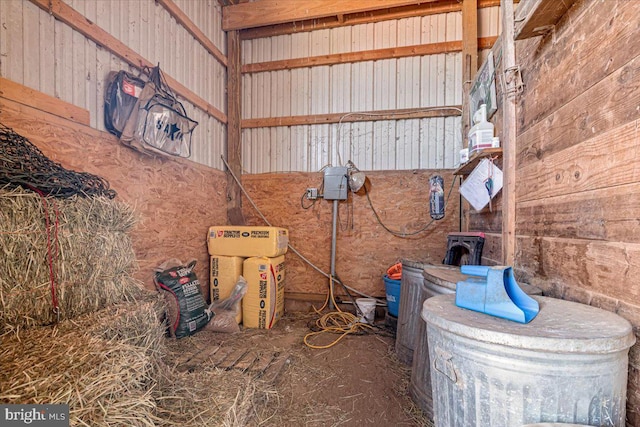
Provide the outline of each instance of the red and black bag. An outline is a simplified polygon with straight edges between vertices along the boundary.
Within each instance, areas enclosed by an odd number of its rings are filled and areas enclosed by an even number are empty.
[[[129,118],[140,96],[145,85],[145,80],[142,79],[122,70],[117,72],[114,71],[110,72],[107,78],[107,87],[105,93],[104,115],[105,127],[110,133],[120,137]]]
[[[208,323],[212,316],[211,312],[208,308],[200,288],[200,283],[194,271],[196,260],[192,261],[186,265],[182,265],[178,260],[168,260],[156,269],[154,280],[157,288],[164,295],[167,305],[170,335],[177,338],[181,338],[194,334]]]

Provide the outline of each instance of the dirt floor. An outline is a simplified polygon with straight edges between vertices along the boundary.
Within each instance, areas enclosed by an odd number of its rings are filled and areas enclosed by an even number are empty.
[[[382,319],[371,332],[348,335],[328,349],[312,349],[304,344],[303,337],[313,329],[318,314],[288,314],[271,330],[245,329],[235,334],[201,331],[191,337],[172,342],[168,359],[178,370],[196,372],[203,366],[213,366],[237,375],[239,371],[257,385],[253,398],[251,414],[238,423],[247,425],[324,426],[433,426],[411,400],[408,393],[410,369],[396,359],[394,347],[395,342],[394,331]],[[340,336],[335,334],[326,334],[312,340],[317,344],[328,344]]]

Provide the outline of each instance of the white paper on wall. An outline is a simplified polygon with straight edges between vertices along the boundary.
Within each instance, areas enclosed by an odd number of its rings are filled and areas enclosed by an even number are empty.
[[[490,199],[486,184],[487,179],[491,176],[493,183],[493,190],[491,196],[492,199],[501,189],[503,185],[503,172],[494,164],[490,160],[485,158],[476,167],[460,186],[460,194],[472,205],[475,210],[480,211],[489,203]]]

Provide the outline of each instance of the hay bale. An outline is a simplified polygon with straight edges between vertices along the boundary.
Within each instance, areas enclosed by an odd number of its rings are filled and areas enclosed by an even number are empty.
[[[166,350],[165,326],[161,324],[164,307],[159,295],[148,293],[140,301],[116,305],[75,319],[65,320],[54,326],[36,327],[0,336],[0,403],[70,404],[70,425],[75,426],[199,426],[204,425],[245,426],[255,419],[256,407],[265,402],[265,396],[275,392],[240,371],[224,371],[211,366],[203,366],[194,372],[180,372],[169,367],[162,361]]]
[[[0,365],[4,366],[0,373],[0,402],[11,404],[69,404],[71,425],[109,426],[114,425],[149,426],[155,425],[156,402],[153,395],[158,369],[155,359],[141,348],[116,339],[106,340],[75,330],[69,330],[64,334],[56,327],[31,328],[19,334],[7,334],[2,337],[2,349],[0,353]]]
[[[104,197],[73,197],[66,199],[46,198],[47,210],[43,201],[37,194],[19,189],[10,190],[0,189],[0,312],[0,331],[53,323],[58,319],[53,309],[50,275],[49,253],[54,253],[52,266],[55,273],[56,294],[59,302],[60,319],[67,319],[98,310],[108,305],[133,298],[141,286],[131,275],[138,269],[129,232],[137,222],[137,217],[129,206]],[[48,230],[45,219],[48,215],[50,225]],[[57,221],[57,234],[54,225]]]
[[[108,341],[117,340],[141,349],[147,354],[153,356],[159,364],[166,352],[165,340],[166,326],[164,322],[165,312],[165,306],[163,298],[156,292],[142,291],[135,301],[113,305],[99,311],[60,323],[57,328],[63,333],[78,331],[82,331],[90,336],[100,338]]]

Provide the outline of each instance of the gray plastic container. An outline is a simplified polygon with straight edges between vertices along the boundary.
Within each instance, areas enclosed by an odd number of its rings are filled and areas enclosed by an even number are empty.
[[[409,391],[412,399],[428,417],[433,417],[433,411],[428,337],[425,323],[420,314],[423,309],[423,302],[429,298],[441,295],[453,295],[455,291],[457,282],[465,280],[470,277],[459,272],[461,267],[441,266],[431,266],[432,268],[425,268],[423,272],[424,282],[424,298],[418,307],[412,308],[415,317],[418,321],[414,341],[413,359]],[[529,295],[541,295],[542,291],[537,287],[525,284],[520,284],[521,289]],[[396,338],[396,350],[398,342]]]
[[[431,362],[431,381],[434,399],[434,419],[436,427],[509,427],[542,422],[557,422],[620,427],[625,426],[625,409],[627,385],[628,351],[636,340],[629,322],[613,313],[578,303],[536,296],[540,306],[540,313],[527,325],[456,307],[454,295],[442,295],[425,301],[421,315],[427,326],[428,345]]]
[[[451,286],[451,283],[440,277],[447,274],[467,278],[459,273],[459,267],[455,267],[402,260],[402,274],[400,294],[400,301],[395,346],[396,353],[399,360],[408,365],[412,364],[415,345],[423,323],[420,314],[424,300],[430,297],[443,293],[433,289],[442,286]],[[455,292],[455,283],[452,283],[453,288],[450,292]],[[426,277],[424,271],[428,272]],[[443,280],[447,283],[442,284]]]

